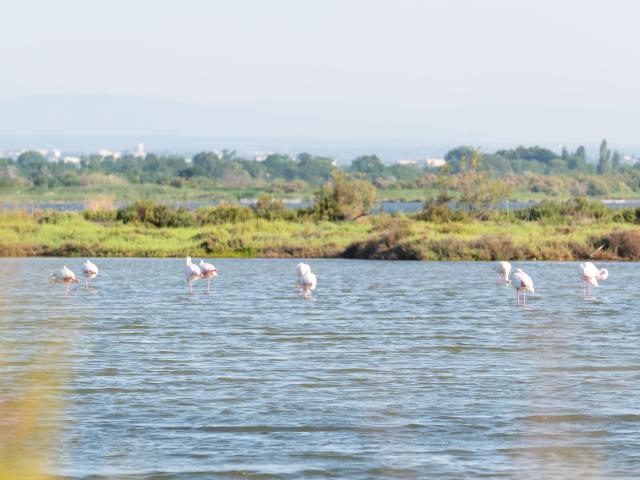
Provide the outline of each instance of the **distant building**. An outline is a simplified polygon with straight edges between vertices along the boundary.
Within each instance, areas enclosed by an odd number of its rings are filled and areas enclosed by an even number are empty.
[[[119,151],[115,151],[107,149],[102,149],[98,151],[98,155],[102,158],[113,157],[114,159],[118,159],[122,157],[122,153]]]
[[[57,149],[52,149],[48,151],[49,152],[45,156],[48,160],[53,162],[57,162],[61,159],[62,154],[61,150]]]
[[[407,159],[401,159],[403,160],[398,160],[396,163],[399,165],[417,165],[417,160]]]
[[[135,144],[132,155],[135,157],[142,158],[146,156],[145,148],[144,147],[144,143]]]
[[[80,164],[81,160],[80,157],[70,156],[65,156],[63,159],[63,163],[78,164]]]
[[[444,166],[448,162],[443,158],[439,158],[435,157],[433,158],[427,158],[425,162],[427,166],[439,168]]]
[[[13,150],[6,152],[6,158],[13,160],[17,160],[17,158],[21,155],[27,151],[23,149],[18,149],[20,150]]]

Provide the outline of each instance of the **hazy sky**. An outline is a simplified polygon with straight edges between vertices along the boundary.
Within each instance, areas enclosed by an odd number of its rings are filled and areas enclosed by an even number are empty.
[[[96,133],[110,133],[144,124],[145,112],[137,110],[140,122],[131,126],[89,119],[34,124],[35,131],[13,131],[10,119],[19,98],[33,96],[83,95],[89,108],[97,95],[136,97],[173,105],[176,116],[185,115],[184,123],[153,120],[154,133],[302,137],[374,137],[486,142],[594,142],[603,137],[620,144],[636,144],[640,106],[640,3],[635,1],[395,0],[252,0],[204,1],[112,0],[101,2],[82,0],[0,1],[0,133],[86,133],[83,124]],[[188,123],[187,115],[194,108],[193,103],[204,111],[221,113],[209,122]],[[100,100],[94,106],[96,118],[100,117]]]

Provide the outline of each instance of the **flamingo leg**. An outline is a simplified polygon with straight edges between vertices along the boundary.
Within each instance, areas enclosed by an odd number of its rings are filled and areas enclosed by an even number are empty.
[[[71,284],[67,283],[66,288],[66,293],[67,297],[69,295],[69,291],[70,285]]]
[[[192,281],[190,280],[188,280],[189,292],[190,294],[194,293],[192,291]]]
[[[526,305],[526,290],[523,290],[523,305]]]
[[[211,280],[212,279],[207,279],[207,292],[210,292]]]
[[[519,305],[520,301],[519,289],[518,291],[516,288],[516,304]]]

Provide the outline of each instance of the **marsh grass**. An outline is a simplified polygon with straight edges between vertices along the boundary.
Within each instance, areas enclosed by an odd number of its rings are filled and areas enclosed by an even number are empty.
[[[356,221],[321,221],[305,216],[269,219],[260,217],[245,207],[222,207],[196,212],[188,212],[165,208],[157,211],[152,208],[141,216],[118,217],[113,210],[100,209],[81,213],[65,213],[49,211],[28,212],[12,210],[0,211],[0,256],[95,256],[175,257],[184,256],[233,257],[333,257],[432,260],[491,260],[502,259],[573,260],[588,258],[640,260],[640,228],[634,223],[625,223],[602,217],[598,211],[595,219],[586,215],[569,219],[553,210],[535,221],[528,220],[526,215],[502,214],[487,214],[484,219],[465,218],[458,221],[433,222],[402,215],[379,215],[360,218]]]

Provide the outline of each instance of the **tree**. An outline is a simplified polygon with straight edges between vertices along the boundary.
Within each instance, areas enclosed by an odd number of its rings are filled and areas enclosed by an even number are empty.
[[[314,156],[307,153],[300,153],[297,158],[298,165],[297,166],[299,177],[307,182],[319,184],[320,183],[328,180],[334,167],[332,158]]]
[[[45,157],[37,152],[29,151],[20,155],[17,160],[17,164],[21,174],[25,177],[35,186],[52,186],[54,179],[52,173],[52,168],[54,165],[47,161]]]
[[[473,214],[480,214],[486,211],[492,207],[495,208],[511,194],[511,188],[507,183],[497,179],[490,179],[486,172],[480,172],[482,157],[480,149],[474,149],[469,160],[469,168],[465,171],[460,173],[457,179],[458,183],[457,188],[460,193],[458,204],[464,209]]]
[[[566,148],[564,147],[563,146],[561,154],[561,158],[564,160],[568,160],[569,156],[569,154]]]
[[[599,175],[603,175],[609,173],[611,169],[610,152],[608,148],[606,139],[603,139],[600,145],[600,151],[597,172]]]
[[[297,164],[290,156],[281,154],[270,154],[263,163],[267,171],[268,175],[272,178],[283,178],[287,180],[291,180],[295,178],[297,171]]]
[[[316,217],[329,220],[354,220],[368,213],[375,205],[376,193],[376,189],[369,181],[360,179],[349,178],[345,172],[335,171],[331,173],[331,180],[316,192],[316,196],[315,203],[311,210]]]
[[[612,166],[613,170],[618,170],[621,164],[621,156],[617,150],[614,152],[612,156]]]
[[[351,164],[351,171],[364,174],[373,179],[380,176],[383,176],[385,172],[385,166],[379,158],[373,154],[369,156],[362,156],[353,160]]]

